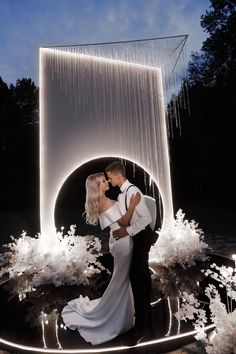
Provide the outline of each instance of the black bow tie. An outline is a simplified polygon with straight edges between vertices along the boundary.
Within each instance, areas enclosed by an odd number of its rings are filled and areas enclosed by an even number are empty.
[[[118,194],[124,193],[123,192],[123,190],[122,192],[120,188],[118,188]]]

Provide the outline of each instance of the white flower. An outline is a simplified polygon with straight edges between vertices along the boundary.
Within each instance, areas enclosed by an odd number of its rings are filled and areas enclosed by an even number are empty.
[[[176,214],[176,218],[170,221],[168,225],[163,229],[159,231],[160,236],[155,245],[151,248],[149,256],[150,262],[155,262],[163,265],[167,267],[177,264],[181,264],[185,268],[196,264],[196,261],[207,261],[206,251],[208,250],[208,245],[203,240],[203,231],[198,228],[198,224],[193,220],[189,221],[184,219],[185,215],[180,208]]]
[[[12,237],[12,242],[4,246],[9,249],[8,256],[9,265],[0,269],[0,276],[8,273],[11,278],[15,278],[20,274],[24,275],[24,286],[22,282],[21,285],[22,286],[15,288],[21,299],[24,293],[32,291],[32,287],[37,287],[43,284],[54,284],[55,286],[81,284],[87,284],[89,280],[95,273],[99,273],[104,268],[96,258],[100,255],[101,245],[100,240],[93,236],[77,236],[75,233],[76,229],[76,225],[71,225],[67,235],[63,235],[62,232],[57,232],[49,238],[39,234],[34,237],[29,237],[24,230],[19,239]],[[29,284],[27,279],[31,279],[31,284]]]
[[[192,293],[191,295],[183,293],[183,297],[185,300],[182,304],[176,317],[185,321],[188,319],[195,319],[194,326],[198,333],[195,337],[198,340],[202,340],[207,344],[206,351],[209,354],[227,354],[236,353],[236,309],[234,309],[230,306],[226,307],[224,303],[222,303],[220,295],[215,285],[209,284],[205,290],[206,295],[210,301],[209,308],[211,321],[215,324],[216,328],[212,334],[208,338],[204,331],[204,327],[207,322],[206,311],[199,307],[199,302]],[[208,271],[204,271],[206,275],[209,275],[219,283],[219,287],[225,287],[228,299],[227,304],[233,304],[231,300],[235,300],[236,295],[235,286],[236,288],[235,277],[235,270],[233,268],[222,266],[217,266],[213,264],[209,267],[217,271],[213,273]]]

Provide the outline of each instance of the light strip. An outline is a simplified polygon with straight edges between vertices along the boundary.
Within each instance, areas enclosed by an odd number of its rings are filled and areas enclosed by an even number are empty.
[[[0,343],[16,348],[28,351],[43,353],[72,353],[70,354],[77,353],[77,354],[84,353],[108,353],[116,351],[121,351],[133,348],[129,346],[122,346],[105,348],[95,349],[47,349],[28,346],[22,345],[17,344],[0,338]],[[137,344],[134,348],[147,346],[149,345],[167,342],[177,339],[184,338],[190,336],[195,335],[199,332],[196,330],[192,330],[194,331],[187,332],[180,335],[175,335],[167,338],[163,338]],[[204,331],[208,331],[215,328],[215,324],[211,324],[211,325],[204,327]]]
[[[39,146],[39,162],[40,182],[40,229],[42,229],[42,220],[43,210],[44,204],[42,200],[44,195],[42,191],[42,184],[44,184],[45,176],[44,178],[43,160],[44,146],[42,143],[43,139],[44,125],[45,116],[44,107],[43,103],[44,103],[43,97],[44,89],[43,83],[44,85],[43,76],[43,55],[42,50],[40,47],[39,58],[39,95],[40,99],[39,100],[39,115],[40,119],[39,130],[39,137],[40,141]]]
[[[160,297],[159,299],[155,301],[150,303],[151,306],[155,306],[162,300]],[[149,268],[150,268],[150,267],[149,266]]]
[[[93,160],[110,157],[111,158],[117,158],[117,156],[108,156],[104,154],[105,155],[96,155],[92,157],[88,160],[88,159],[81,161],[71,168],[69,172],[67,172],[66,176],[64,175],[62,180],[60,184],[58,184],[54,197],[52,197],[54,207],[53,209],[55,210],[56,201],[60,191],[67,179],[75,170],[87,163]],[[161,199],[163,204],[163,222],[165,218],[165,201],[163,197],[163,194],[160,187],[155,178],[151,175],[149,171],[147,171],[145,167],[142,166],[139,162],[135,161],[131,161],[132,162],[133,162],[140,167],[147,173],[149,174],[157,186],[158,188],[159,194],[161,195]],[[119,158],[124,159],[130,161],[129,157],[123,155],[118,157]],[[42,211],[44,207],[43,205],[42,205],[41,206]]]
[[[42,332],[42,336],[44,347],[45,348],[47,348],[45,337],[45,333],[44,320],[44,315],[45,315],[43,311],[41,311],[41,320]]]
[[[78,57],[85,59],[93,59],[97,61],[102,61],[114,64],[130,65],[135,66],[139,68],[145,69],[156,70],[160,70],[160,67],[154,67],[142,64],[134,63],[126,61],[116,59],[112,59],[103,57],[99,57],[94,55],[90,55],[81,53],[76,53],[58,49],[45,48],[41,48],[41,50],[46,51],[44,52],[50,53],[52,52],[56,54],[62,54],[67,56]]]
[[[58,348],[61,349],[63,348],[59,340],[58,327],[58,314],[56,314],[55,327],[56,336],[56,340],[58,345]]]
[[[178,319],[178,330],[177,334],[181,334],[180,333],[181,322],[179,318]],[[179,314],[180,306],[180,302],[179,297],[177,297],[178,307],[178,312]]]
[[[165,336],[169,336],[171,330],[172,322],[172,312],[170,303],[170,299],[168,295],[167,300],[168,304],[169,316],[169,327],[167,333],[166,332]]]

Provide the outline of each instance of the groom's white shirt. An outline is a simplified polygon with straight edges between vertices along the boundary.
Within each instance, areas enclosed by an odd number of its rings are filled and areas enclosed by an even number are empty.
[[[127,232],[130,236],[134,236],[142,230],[145,229],[146,226],[151,223],[152,219],[149,211],[146,205],[144,197],[142,193],[139,189],[139,188],[133,185],[126,178],[126,180],[122,185],[120,188],[121,192],[118,197],[118,200],[122,214],[123,215],[126,213],[125,198],[127,188],[131,185],[133,186],[127,190],[127,207],[128,209],[130,203],[130,199],[132,195],[137,193],[138,191],[141,195],[141,199],[139,203],[136,207],[133,213],[133,215],[130,221],[130,226],[126,227]]]

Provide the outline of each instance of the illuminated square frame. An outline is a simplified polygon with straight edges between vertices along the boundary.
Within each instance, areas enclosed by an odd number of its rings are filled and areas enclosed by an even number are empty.
[[[62,186],[73,171],[88,161],[103,157],[117,157],[129,160],[143,168],[151,177],[158,188],[161,195],[164,215],[163,223],[173,217],[173,209],[168,146],[162,74],[161,68],[88,55],[69,52],[52,48],[40,48],[40,196],[40,215],[41,233],[49,234],[55,231],[55,223],[54,216],[56,200]],[[116,97],[116,86],[122,85],[127,86],[127,82],[123,83],[117,75],[118,71],[122,78],[130,74],[135,83],[142,78],[148,78],[144,83],[143,93],[148,89],[148,106],[150,112],[158,111],[158,115],[153,118],[154,113],[150,113],[145,116],[145,124],[149,126],[149,139],[142,145],[143,156],[139,156],[135,147],[137,143],[136,137],[131,134],[126,141],[121,139],[121,134],[125,135],[129,127],[125,125],[127,121],[122,121],[122,129],[120,129],[121,121],[111,118],[112,122],[109,122],[109,117],[102,117],[98,115],[97,120],[83,112],[83,102],[88,100],[88,95],[80,98],[79,105],[75,98],[81,86],[80,80],[85,69],[94,79],[99,88],[99,99],[108,102],[111,97]],[[109,95],[104,88],[104,83],[100,85],[99,81],[103,80],[99,72],[105,68],[108,79],[114,92]],[[133,85],[131,95],[127,95],[127,89],[119,100],[123,101],[139,95],[137,87]],[[154,82],[152,90],[148,85],[150,81]],[[92,111],[95,116],[97,111],[93,106]],[[70,74],[76,69],[77,76]],[[95,125],[91,134],[91,123]],[[102,125],[98,122],[104,118]],[[158,128],[158,132],[154,129],[156,124]],[[109,153],[106,149],[109,145]],[[133,116],[136,109],[134,106]],[[122,95],[121,90],[118,95]],[[143,124],[140,119],[139,124]],[[150,156],[153,152],[155,156]]]

